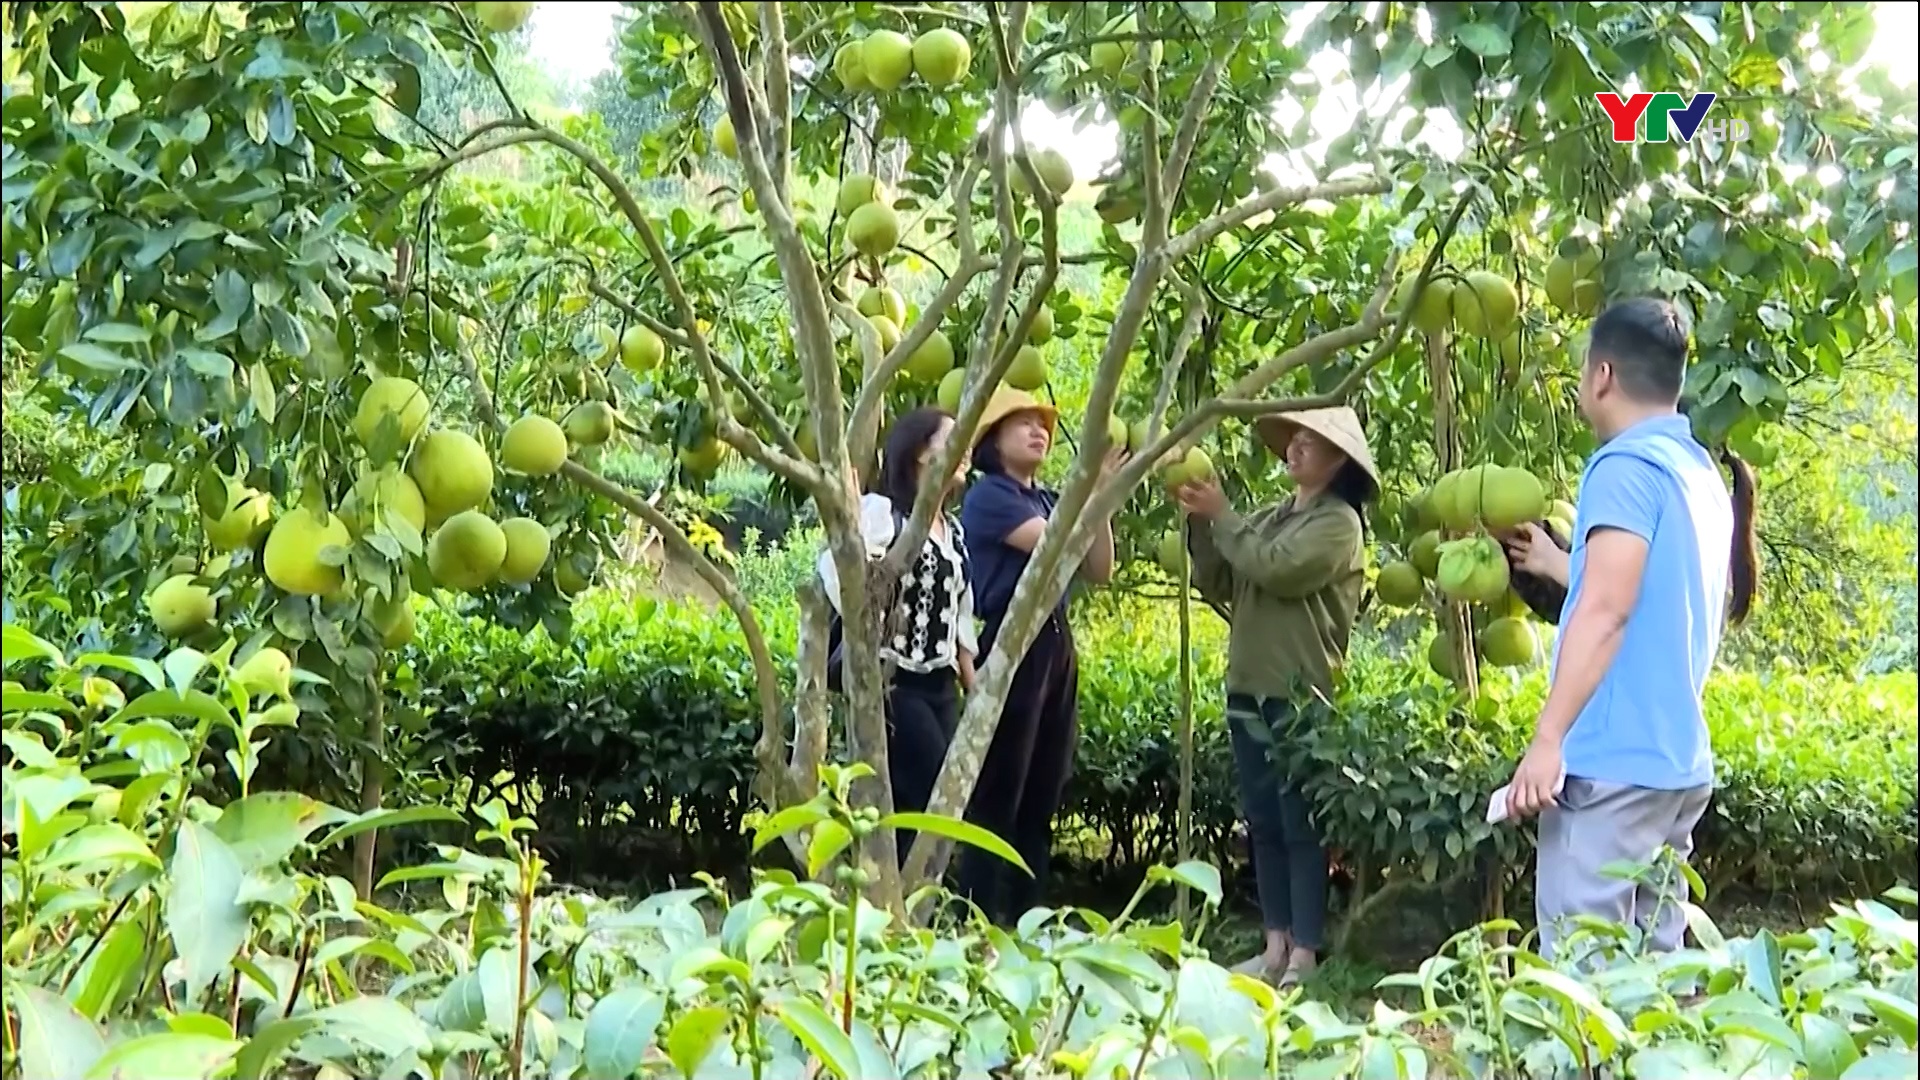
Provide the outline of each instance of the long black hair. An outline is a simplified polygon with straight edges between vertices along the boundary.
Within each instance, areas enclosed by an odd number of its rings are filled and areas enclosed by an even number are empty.
[[[1757,481],[1753,468],[1726,445],[1710,449],[1731,474],[1731,498],[1733,510],[1732,549],[1730,555],[1730,589],[1727,614],[1730,625],[1738,626],[1749,616],[1757,599],[1760,570],[1757,535]],[[1512,578],[1512,589],[1539,618],[1556,626],[1567,596],[1566,586],[1516,570]],[[1570,552],[1573,538],[1560,536],[1547,522],[1536,522],[1561,550]],[[1677,404],[1680,415],[1688,416],[1694,403],[1684,397]]]
[[[896,420],[887,436],[878,473],[872,486],[872,493],[887,497],[900,513],[910,513],[918,495],[921,465],[920,457],[944,424],[951,419],[950,413],[936,407],[928,406],[914,409]]]

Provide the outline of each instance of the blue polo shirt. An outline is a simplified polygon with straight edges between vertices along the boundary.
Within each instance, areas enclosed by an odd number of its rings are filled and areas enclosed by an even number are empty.
[[[973,576],[975,611],[991,627],[1005,616],[1017,584],[1031,558],[1030,553],[1006,544],[1008,535],[1035,517],[1049,518],[1058,500],[1057,494],[1041,487],[1024,485],[1003,474],[982,474],[969,488],[962,502],[961,520]],[[1065,612],[1068,596],[1063,593],[1055,613]]]
[[[1619,528],[1645,539],[1649,547],[1640,593],[1625,626],[1618,653],[1562,743],[1567,775],[1652,789],[1682,790],[1712,783],[1714,764],[1702,703],[1703,690],[1722,638],[1728,599],[1733,513],[1727,486],[1710,453],[1694,439],[1688,419],[1674,414],[1643,421],[1610,440],[1589,460],[1580,485],[1564,618],[1576,608],[1584,582],[1587,539],[1594,529]],[[1560,637],[1554,648],[1555,668],[1559,659]]]

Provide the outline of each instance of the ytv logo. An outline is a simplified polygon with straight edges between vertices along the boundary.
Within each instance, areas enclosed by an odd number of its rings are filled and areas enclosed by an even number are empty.
[[[1613,142],[1634,143],[1640,119],[1645,116],[1645,140],[1654,143],[1668,143],[1670,128],[1684,142],[1691,143],[1697,133],[1709,140],[1747,141],[1752,135],[1750,125],[1742,118],[1705,122],[1705,116],[1718,95],[1710,92],[1695,93],[1690,102],[1674,92],[1637,93],[1626,99],[1614,92],[1599,92],[1594,95],[1611,122]]]

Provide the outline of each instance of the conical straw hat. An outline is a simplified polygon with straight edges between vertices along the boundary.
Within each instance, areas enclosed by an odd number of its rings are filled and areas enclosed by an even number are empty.
[[[1262,417],[1256,421],[1255,428],[1262,441],[1277,455],[1283,458],[1295,433],[1302,429],[1311,431],[1339,449],[1360,466],[1378,487],[1380,479],[1358,416],[1349,406],[1337,406],[1329,408],[1305,410]]]

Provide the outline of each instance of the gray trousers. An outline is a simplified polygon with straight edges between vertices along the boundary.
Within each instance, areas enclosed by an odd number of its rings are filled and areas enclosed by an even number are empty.
[[[1680,790],[1660,790],[1568,777],[1559,800],[1541,813],[1536,876],[1536,917],[1540,932],[1540,955],[1552,959],[1555,946],[1571,932],[1569,921],[1580,916],[1598,917],[1622,925],[1636,925],[1647,933],[1654,951],[1672,951],[1682,946],[1686,926],[1680,903],[1688,898],[1684,881],[1674,871],[1636,880],[1606,872],[1610,863],[1649,863],[1663,846],[1671,846],[1683,861],[1693,854],[1692,835],[1710,800],[1712,785]]]

